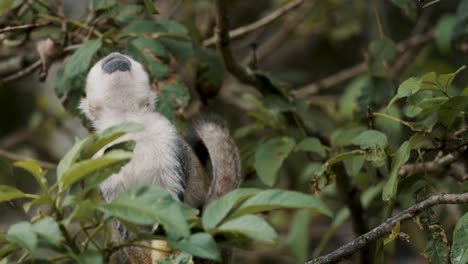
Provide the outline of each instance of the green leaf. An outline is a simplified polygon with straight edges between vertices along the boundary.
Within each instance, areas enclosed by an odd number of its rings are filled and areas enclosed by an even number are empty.
[[[172,81],[163,85],[158,96],[158,101],[156,105],[156,111],[159,112],[172,121],[175,121],[185,107],[187,107],[190,97],[189,91],[180,76],[176,76]]]
[[[385,246],[386,245],[391,242],[397,238],[399,233],[400,233],[400,221],[398,221],[392,229],[390,234],[385,238],[383,242]]]
[[[97,152],[110,143],[128,133],[142,131],[145,127],[141,124],[131,122],[127,122],[117,125],[116,125],[106,129],[95,136],[95,140],[90,144],[86,148],[83,153],[83,158],[87,159],[93,157]]]
[[[433,264],[444,264],[448,263],[448,259],[449,249],[448,245],[441,240],[442,239],[437,239],[433,238],[428,240],[425,250],[421,253]]]
[[[252,239],[271,243],[277,240],[277,235],[273,228],[263,219],[257,216],[253,215],[245,215],[226,222],[219,226],[215,231],[221,233],[226,233],[239,234]]]
[[[86,145],[91,140],[96,136],[95,134],[91,134],[91,135],[82,140],[76,142],[64,156],[59,163],[57,169],[57,181],[61,179],[65,171],[69,169],[73,164],[75,164],[81,152]]]
[[[99,252],[90,250],[83,252],[82,253],[78,255],[78,263],[81,264],[100,264],[104,263],[103,260],[102,256]]]
[[[236,209],[229,218],[231,219],[242,215],[256,213],[264,211],[270,211],[274,209],[289,209],[293,208],[300,209],[308,209],[312,212],[320,213],[331,217],[332,214],[329,208],[317,197],[298,192],[275,189],[270,189],[261,192],[242,203],[237,210]]]
[[[349,145],[351,145],[353,140],[361,133],[366,130],[366,128],[361,126],[360,126],[358,127],[357,127],[342,129],[335,130],[331,135],[332,146],[335,147],[343,147]]]
[[[369,72],[373,75],[371,76],[386,77],[389,70],[388,64],[392,62],[395,58],[397,54],[397,49],[395,44],[390,38],[385,37],[380,39],[372,41],[369,46],[369,50],[370,56],[367,57]]]
[[[390,174],[390,178],[385,185],[383,190],[382,197],[384,201],[388,201],[395,198],[397,192],[398,182],[398,172],[401,166],[406,163],[409,158],[410,152],[410,145],[409,141],[405,141],[400,147],[394,155],[392,162]]]
[[[147,20],[141,20],[135,19],[137,20],[134,20],[120,31],[119,35],[120,37],[132,35],[140,35],[146,33],[166,33],[167,29],[157,21]]]
[[[0,16],[1,16],[7,12],[12,8],[14,7],[15,1],[16,0],[3,0],[1,1],[0,2]]]
[[[112,164],[122,161],[126,160],[130,160],[132,156],[132,152],[120,151],[113,151],[103,156],[95,159],[81,161],[71,166],[63,175],[59,180],[59,183],[62,184],[64,189],[69,188],[73,184],[90,174],[99,169]]]
[[[417,9],[416,2],[412,0],[391,0],[392,3],[402,9],[404,9],[403,10],[407,16],[411,18],[411,20],[415,21],[417,17]]]
[[[455,26],[453,39],[457,41],[467,37],[468,35],[468,1],[466,0],[462,0],[458,6],[456,17],[456,26]]]
[[[209,204],[203,213],[202,219],[203,227],[207,230],[211,229],[217,226],[228,214],[233,208],[245,200],[256,194],[260,192],[260,189],[252,188],[241,188],[232,191]]]
[[[468,263],[468,211],[458,222],[453,232],[453,243],[451,249],[450,255],[450,259],[452,264],[464,264]]]
[[[356,156],[343,160],[343,163],[346,171],[349,176],[353,177],[357,176],[361,169],[366,159],[367,158],[363,155],[359,155],[361,156]]]
[[[297,212],[292,221],[290,231],[288,237],[286,241],[286,246],[289,252],[295,257],[296,261],[301,263],[305,262],[308,256],[310,236],[309,238],[309,230],[310,214],[308,210],[301,210]]]
[[[13,187],[5,185],[0,185],[0,202],[9,201],[15,199],[22,198],[26,197],[26,194],[19,190]]]
[[[281,167],[284,161],[288,156],[293,149],[295,145],[294,139],[287,137],[276,137],[268,140],[259,144],[256,151],[255,156],[255,168],[260,178],[263,182],[269,186],[273,186],[277,179],[277,172]]]
[[[455,71],[455,72],[447,74],[443,74],[439,75],[438,80],[438,81],[445,89],[443,90],[447,91],[457,74],[464,70],[467,67],[464,65]]]
[[[24,161],[18,161],[13,164],[16,167],[22,168],[32,174],[33,176],[39,184],[42,190],[45,191],[47,190],[47,180],[45,176],[47,172],[42,169],[40,165],[36,162],[32,160],[28,160]]]
[[[158,10],[155,7],[153,0],[144,0],[144,3],[146,8],[149,13],[154,14],[159,14]]]
[[[387,138],[385,134],[379,131],[373,130],[368,130],[359,134],[352,142],[354,145],[358,145],[359,146],[363,149],[372,148],[378,148],[382,149],[388,146],[388,142]]]
[[[178,249],[188,253],[194,256],[219,261],[221,260],[220,254],[219,250],[215,241],[211,235],[207,233],[196,233],[184,239],[179,241],[175,241],[169,240],[172,245]]]
[[[186,205],[179,202],[166,190],[161,187],[153,185],[142,185],[125,192],[115,199],[109,204],[98,206],[97,209],[129,222],[137,224],[151,225],[157,223],[161,224],[170,232],[182,237],[187,237],[190,233],[189,227],[187,223],[186,219],[191,218],[196,214],[196,210],[191,208]]]
[[[73,78],[81,74],[86,73],[90,65],[92,59],[96,52],[101,48],[102,44],[102,39],[93,39],[88,41],[81,45],[79,49],[75,51],[65,66],[64,71],[65,75],[69,78]]]
[[[5,237],[9,241],[17,244],[27,250],[30,254],[34,254],[37,246],[37,236],[34,230],[32,225],[28,222],[21,222],[12,225],[9,229]]]
[[[198,49],[196,53],[196,67],[197,75],[196,73],[197,90],[202,91],[202,94],[216,94],[221,87],[222,83],[224,79],[224,66],[218,53],[214,51],[205,49]]]
[[[397,101],[398,99],[410,96],[411,95],[418,91],[421,87],[421,79],[416,77],[411,77],[400,84],[398,88],[397,93],[388,104],[387,109]]]
[[[448,128],[452,125],[458,115],[459,116],[465,110],[467,109],[468,105],[468,96],[456,96],[452,98],[451,98],[445,103],[441,106],[438,114],[440,121],[444,127]]]
[[[36,233],[55,246],[60,246],[61,236],[61,234],[58,223],[52,218],[50,217],[44,217],[33,224],[33,227]]]
[[[300,143],[297,144],[296,149],[299,151],[305,151],[317,153],[319,156],[324,157],[326,156],[326,152],[319,139],[310,137],[312,138],[307,138],[303,139]]]
[[[456,23],[456,17],[453,15],[445,15],[439,19],[436,26],[435,33],[435,41],[439,49],[440,50],[444,53],[448,53],[451,49],[451,47],[452,39]]]

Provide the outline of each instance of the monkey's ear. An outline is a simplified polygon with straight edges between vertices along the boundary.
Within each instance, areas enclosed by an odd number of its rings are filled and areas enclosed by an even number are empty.
[[[101,109],[96,102],[89,102],[88,99],[82,97],[79,107],[86,117],[92,121],[96,120],[98,117]]]

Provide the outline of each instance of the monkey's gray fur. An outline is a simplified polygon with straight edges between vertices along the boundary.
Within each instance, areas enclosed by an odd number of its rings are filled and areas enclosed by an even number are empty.
[[[202,208],[215,199],[238,187],[240,183],[240,163],[238,151],[223,120],[214,116],[207,116],[195,119],[189,126],[189,134],[186,141],[177,131],[175,127],[161,114],[153,111],[156,97],[151,88],[149,78],[142,65],[129,57],[118,53],[112,53],[95,64],[89,72],[86,82],[86,98],[82,99],[80,107],[87,118],[91,120],[94,127],[97,131],[101,131],[111,126],[126,122],[135,122],[143,125],[144,129],[139,132],[130,133],[119,139],[119,141],[136,140],[132,160],[123,167],[120,172],[110,177],[99,186],[106,202],[112,201],[118,194],[142,183],[151,183],[164,187],[180,200],[196,208]],[[206,169],[200,160],[206,153],[210,160],[212,169],[211,178],[207,176]],[[137,257],[135,261],[128,260],[121,262],[140,263],[146,262],[146,257]],[[124,238],[123,234],[117,234],[116,240],[121,243]],[[116,228],[116,233],[122,233],[121,228]]]

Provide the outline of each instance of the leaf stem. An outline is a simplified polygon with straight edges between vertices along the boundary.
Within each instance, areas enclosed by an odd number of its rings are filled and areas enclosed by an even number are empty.
[[[385,37],[385,33],[384,32],[382,18],[380,12],[378,8],[377,2],[376,0],[372,0],[372,5],[373,3],[374,10],[376,17],[379,31],[380,37],[383,38]]]
[[[401,123],[402,124],[406,126],[412,130],[416,132],[426,132],[415,128],[411,123],[400,119],[387,114],[381,113],[376,112],[376,113],[371,114],[374,116],[386,118],[395,122]]]

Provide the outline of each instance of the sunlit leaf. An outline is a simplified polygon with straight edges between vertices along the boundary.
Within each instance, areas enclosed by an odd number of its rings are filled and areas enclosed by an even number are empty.
[[[15,199],[22,198],[26,197],[26,194],[19,190],[13,187],[4,185],[0,185],[0,202],[9,201]]]

